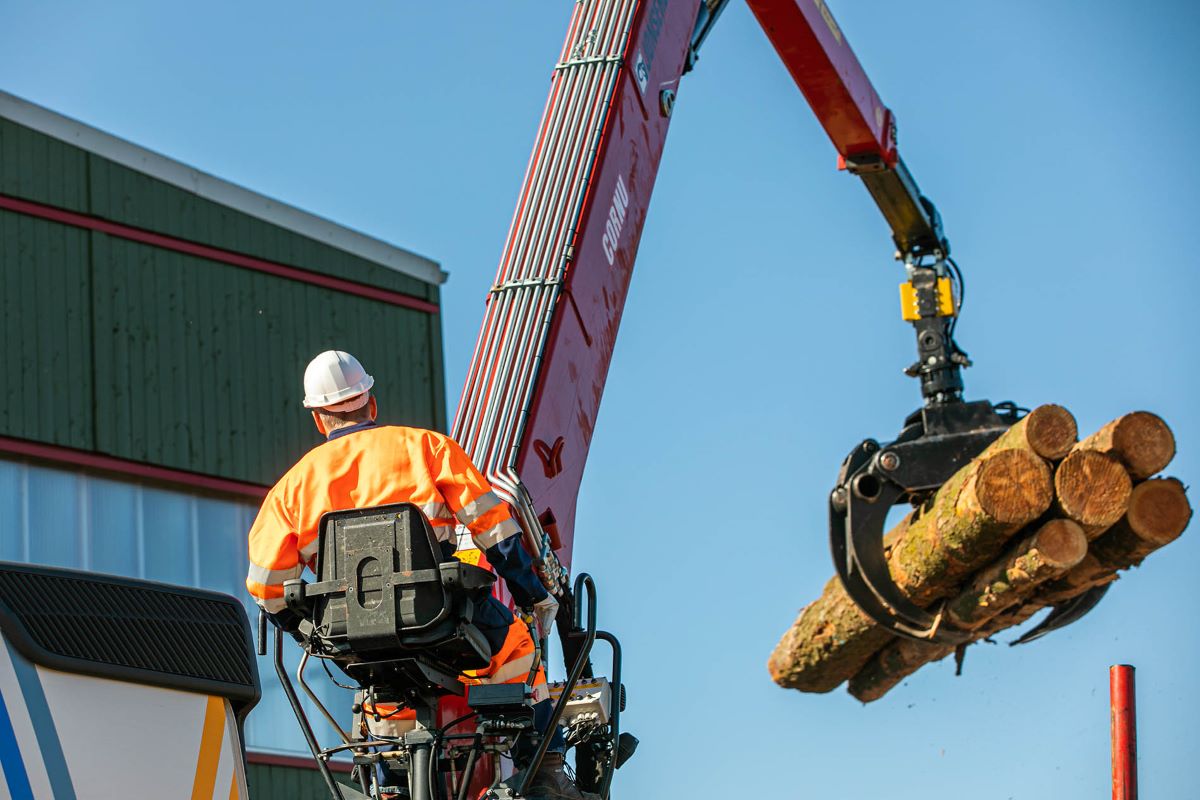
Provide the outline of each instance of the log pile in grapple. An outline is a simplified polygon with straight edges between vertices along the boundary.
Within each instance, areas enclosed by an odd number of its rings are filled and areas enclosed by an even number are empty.
[[[1173,478],[1147,479],[1167,466],[1176,451],[1173,435],[1161,418],[1147,412],[1127,413],[1078,443],[1075,418],[1061,406],[1045,405],[1030,412],[896,525],[884,538],[889,570],[896,585],[915,603],[941,615],[942,624],[968,632],[974,642],[1030,619],[1039,610],[1056,605],[1117,579],[1117,572],[1136,566],[1150,553],[1179,537],[1192,512],[1182,483]],[[879,698],[918,668],[965,648],[895,637],[859,610],[835,576],[783,636],[767,664],[772,676],[779,685],[807,692],[828,692],[848,680],[850,693],[865,703]]]

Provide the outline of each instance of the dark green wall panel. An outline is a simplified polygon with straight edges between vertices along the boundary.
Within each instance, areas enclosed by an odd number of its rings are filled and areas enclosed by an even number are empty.
[[[301,406],[303,368],[317,352],[334,347],[354,352],[376,377],[381,416],[389,420],[436,428],[442,421],[435,387],[440,370],[429,342],[427,314],[98,234],[93,245],[96,304],[96,442],[98,450],[121,457],[256,482],[271,482],[318,439],[308,414]]]
[[[437,288],[415,278],[279,228],[271,224],[189,193],[179,188],[94,155],[89,155],[90,188],[89,211],[99,217],[285,264],[399,291],[437,302]]]
[[[0,118],[0,193],[29,199],[79,212],[88,211],[88,154],[80,149],[7,120]]]
[[[8,361],[0,399],[0,434],[48,442],[165,466],[256,483],[272,483],[297,457],[320,440],[300,403],[302,371],[311,356],[334,347],[355,353],[376,377],[381,416],[386,421],[446,429],[440,317],[409,309],[12,212],[0,211],[1,345]],[[0,119],[0,192],[112,219],[135,226],[228,249],[437,299],[437,288],[202,199]]]
[[[250,800],[329,800],[329,793],[319,772],[315,769],[306,769],[260,764],[249,764],[247,770],[247,778]],[[339,782],[351,785],[347,774],[335,773],[335,777]]]
[[[74,447],[92,447],[91,293],[87,232],[0,210],[0,347],[5,360],[0,392],[0,433]]]
[[[9,120],[0,119],[0,193],[93,215],[116,222],[247,254],[252,256],[408,294],[437,303],[440,289],[436,286],[198,196],[180,188],[32,130]]]

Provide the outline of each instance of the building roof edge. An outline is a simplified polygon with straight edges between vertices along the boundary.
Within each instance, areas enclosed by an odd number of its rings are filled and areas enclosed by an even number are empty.
[[[4,91],[0,89],[0,116],[215,202],[433,285],[443,284],[448,276],[435,261],[217,177]]]

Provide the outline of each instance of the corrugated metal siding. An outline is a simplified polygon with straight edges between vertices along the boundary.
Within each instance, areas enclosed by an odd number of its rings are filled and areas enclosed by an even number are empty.
[[[306,769],[260,764],[249,764],[247,770],[247,780],[251,800],[329,800],[329,793],[319,772],[314,769]],[[335,773],[335,777],[338,781],[347,785],[352,785],[348,776],[342,773]]]
[[[91,345],[92,337],[90,271],[88,267],[88,233],[0,210],[0,353],[4,354],[4,377],[0,384],[0,433],[72,447],[90,448],[93,442]]]
[[[0,193],[29,199],[83,213],[88,212],[88,154],[80,149],[7,120],[0,118]]]
[[[381,419],[445,430],[440,317],[12,212],[0,211],[1,350],[12,365],[0,390],[0,434],[49,442],[135,460],[257,483],[272,483],[317,437],[300,403],[302,368],[315,353],[335,346],[356,353],[377,378]],[[202,199],[7,121],[0,119],[0,192],[227,249],[438,300],[438,288]]]
[[[440,289],[436,286],[221,205],[8,120],[0,118],[0,193],[99,217],[116,222],[243,253],[252,256],[400,292],[437,303]]]
[[[310,418],[300,406],[302,371],[312,355],[335,346],[354,352],[377,378],[381,417],[430,427],[440,423],[433,377],[438,371],[428,337],[429,315],[98,234],[94,236],[96,313],[96,439],[98,450],[122,457],[250,481],[271,482],[302,452],[318,440]]]
[[[239,252],[265,259],[304,268],[406,293],[436,302],[437,288],[417,279],[282,229],[94,155],[90,155],[90,212],[105,219]]]

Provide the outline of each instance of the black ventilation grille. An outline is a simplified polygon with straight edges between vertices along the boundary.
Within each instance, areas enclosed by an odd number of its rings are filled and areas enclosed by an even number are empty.
[[[243,609],[231,596],[108,576],[92,576],[73,571],[14,564],[0,564],[0,601],[5,607],[4,632],[31,661],[56,668],[217,694],[253,704],[259,695],[257,670],[250,645],[248,622]]]

